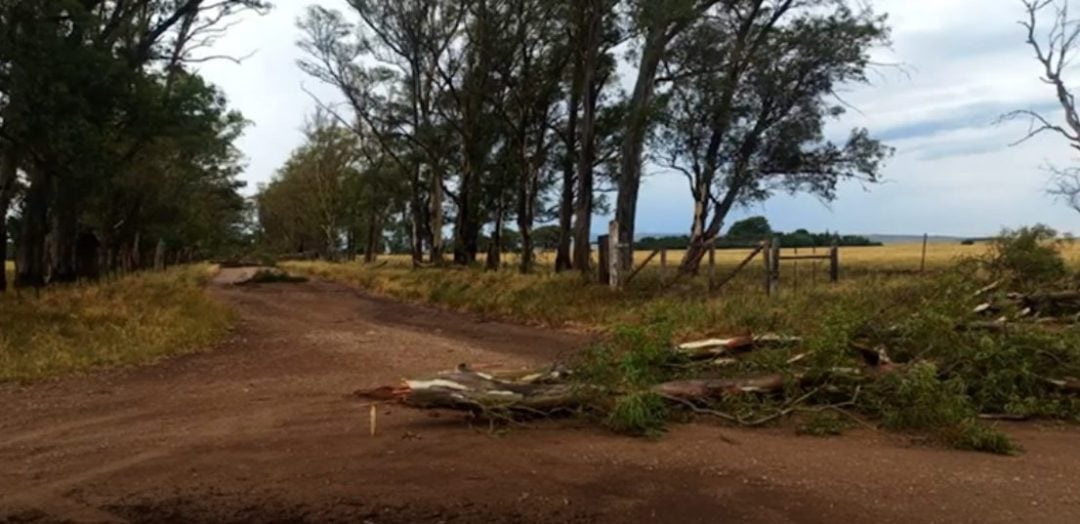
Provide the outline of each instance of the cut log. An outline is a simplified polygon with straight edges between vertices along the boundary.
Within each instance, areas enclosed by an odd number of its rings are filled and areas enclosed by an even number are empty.
[[[721,397],[734,394],[775,392],[783,390],[786,383],[785,375],[774,374],[757,377],[690,380],[673,381],[653,386],[652,391],[662,396],[685,400],[702,400]]]
[[[751,350],[770,347],[787,347],[796,346],[802,343],[802,339],[798,337],[770,334],[765,334],[754,336],[741,336],[725,338],[710,339],[684,343],[677,346],[676,351],[693,359],[701,359],[714,358]]]
[[[422,409],[443,409],[478,412],[503,410],[545,413],[560,409],[578,407],[590,388],[564,383],[553,382],[556,378],[565,375],[558,370],[524,374],[517,382],[474,371],[463,365],[454,371],[442,373],[431,379],[406,380],[398,387],[385,387],[356,391],[356,396],[370,400],[397,401],[409,406]]]
[[[1044,378],[1044,380],[1048,383],[1068,393],[1080,394],[1080,379],[1072,377],[1067,377],[1063,379]]]

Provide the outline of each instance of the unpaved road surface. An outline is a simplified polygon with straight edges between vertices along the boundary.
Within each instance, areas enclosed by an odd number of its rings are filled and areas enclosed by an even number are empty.
[[[550,362],[586,343],[581,337],[481,321],[458,315],[374,299],[330,283],[260,285],[241,288],[224,285],[236,272],[225,272],[213,293],[236,309],[242,319],[232,338],[214,351],[135,370],[110,372],[27,387],[0,386],[0,522],[410,522],[1057,522],[1080,523],[1080,433],[1074,428],[1010,427],[1027,452],[1014,458],[916,447],[899,437],[866,432],[834,439],[799,438],[789,430],[742,431],[703,423],[678,426],[657,442],[629,439],[570,422],[549,422],[492,434],[486,427],[472,428],[458,415],[436,417],[395,407],[380,408],[378,436],[369,437],[369,407],[348,395],[358,388],[397,382],[402,377],[450,368],[462,361],[504,370]]]

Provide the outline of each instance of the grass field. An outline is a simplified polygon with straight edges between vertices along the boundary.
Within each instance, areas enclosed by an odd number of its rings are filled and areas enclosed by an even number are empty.
[[[285,262],[285,269],[347,283],[390,297],[420,303],[428,303],[537,325],[566,326],[605,330],[613,326],[641,323],[661,315],[678,316],[677,329],[684,337],[750,330],[812,329],[819,323],[822,302],[885,300],[889,294],[923,286],[933,275],[953,266],[957,261],[987,253],[987,246],[929,245],[927,256],[927,276],[919,276],[922,244],[858,248],[841,248],[841,282],[837,285],[828,284],[828,262],[784,262],[781,268],[781,299],[769,300],[763,292],[764,268],[760,257],[719,291],[709,292],[706,269],[697,278],[681,278],[675,286],[664,285],[674,274],[683,252],[669,251],[669,269],[664,275],[657,256],[622,293],[614,293],[603,286],[585,285],[577,272],[555,274],[552,270],[553,253],[542,253],[535,275],[519,275],[515,269],[517,254],[504,257],[505,271],[489,272],[478,267],[414,270],[406,255],[384,256],[376,266],[314,262]],[[716,257],[716,280],[723,278],[749,254],[751,250],[719,250]],[[1071,246],[1065,256],[1080,264],[1080,249]],[[649,256],[649,252],[637,252],[634,257],[639,265]],[[783,254],[796,254],[795,249],[786,249]],[[800,249],[797,254],[808,254],[810,250]]]
[[[861,273],[877,271],[902,272],[920,270],[922,254],[922,244],[893,244],[884,246],[864,247],[845,247],[840,249],[841,266],[854,269]],[[957,244],[931,244],[927,246],[926,267],[931,270],[949,266],[959,258],[986,255],[988,248],[985,244],[967,246]],[[726,249],[716,251],[717,268],[734,267],[750,253],[751,249]],[[1065,247],[1064,256],[1074,266],[1080,267],[1080,244],[1074,243]],[[781,251],[785,255],[827,254],[827,248],[786,248]],[[540,271],[553,269],[555,256],[553,252],[544,252],[537,255]],[[380,262],[386,262],[390,265],[408,266],[410,262],[408,255],[389,255],[380,257]],[[668,250],[668,262],[672,267],[678,264],[685,252],[681,250]],[[519,262],[519,256],[512,253],[504,255],[504,265],[513,266]],[[635,262],[639,264],[645,261],[652,252],[646,251],[635,251]],[[798,265],[805,270],[812,266],[813,262],[801,261]],[[661,259],[657,256],[651,260],[650,265],[659,267]],[[594,263],[597,259],[594,251],[593,257]]]
[[[38,294],[33,292],[10,292],[0,296],[0,382],[34,380],[82,372],[98,368],[151,363],[166,356],[201,350],[225,332],[231,323],[231,315],[227,308],[210,298],[202,288],[214,269],[210,266],[200,265],[173,269],[163,273],[143,273],[93,285],[81,285],[50,288]]]

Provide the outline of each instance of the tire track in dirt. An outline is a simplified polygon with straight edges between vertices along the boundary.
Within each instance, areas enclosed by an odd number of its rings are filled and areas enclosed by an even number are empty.
[[[240,274],[225,270],[212,292],[239,312],[240,323],[230,340],[208,353],[183,357],[145,368],[101,373],[26,387],[0,386],[0,520],[93,522],[112,519],[153,522],[247,521],[496,522],[949,522],[1080,522],[1078,430],[1066,427],[1015,426],[1010,429],[1028,452],[1014,458],[914,447],[900,437],[864,432],[837,439],[797,438],[788,429],[743,431],[701,423],[678,426],[656,443],[615,436],[577,422],[545,422],[495,435],[454,415],[432,416],[387,405],[379,409],[380,435],[368,437],[367,406],[349,397],[350,391],[468,362],[491,368],[516,369],[549,362],[587,343],[581,336],[475,320],[470,317],[368,297],[338,285],[321,282],[235,287],[227,284]]]

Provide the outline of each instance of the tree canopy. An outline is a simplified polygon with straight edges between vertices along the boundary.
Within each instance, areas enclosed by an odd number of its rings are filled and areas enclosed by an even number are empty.
[[[224,249],[244,235],[245,200],[238,194],[242,158],[234,145],[246,123],[241,115],[230,110],[222,93],[196,74],[188,65],[206,59],[199,53],[230,24],[230,19],[245,10],[263,11],[269,6],[260,0],[136,0],[123,2],[44,0],[32,2],[0,1],[0,232],[12,231],[17,253],[17,286],[35,286],[97,276],[101,270],[132,269],[167,259],[191,258]],[[13,211],[12,228],[3,223]],[[0,275],[0,289],[7,285]]]

